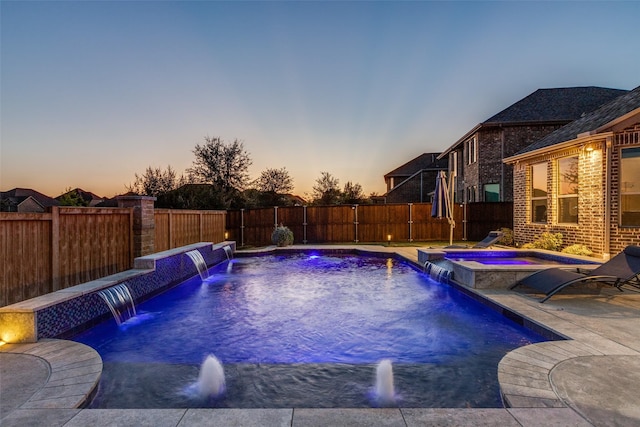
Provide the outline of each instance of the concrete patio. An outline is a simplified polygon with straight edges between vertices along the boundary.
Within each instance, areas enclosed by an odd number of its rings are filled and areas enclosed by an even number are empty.
[[[507,408],[477,409],[442,408],[332,409],[289,408],[285,409],[193,409],[123,410],[81,409],[99,379],[103,361],[96,352],[81,344],[60,340],[43,340],[35,344],[6,344],[0,347],[0,426],[109,426],[183,426],[210,425],[233,426],[492,426],[634,426],[640,424],[640,343],[640,293],[604,289],[600,294],[563,293],[543,304],[538,304],[536,295],[498,289],[472,290],[494,303],[518,313],[535,324],[541,324],[569,340],[546,342],[519,348],[506,355],[498,365],[498,378]],[[417,263],[416,248],[375,247],[376,251],[395,252]]]

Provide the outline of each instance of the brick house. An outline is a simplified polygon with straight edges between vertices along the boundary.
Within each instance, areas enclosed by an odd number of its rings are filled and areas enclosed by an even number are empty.
[[[11,212],[34,212],[39,213],[46,212],[49,207],[59,205],[58,201],[52,198],[32,189],[19,188],[15,188],[5,192],[0,192],[0,211]]]
[[[455,202],[513,202],[513,171],[510,163],[503,163],[503,159],[511,156],[559,128],[627,92],[623,90],[595,87],[573,87],[565,88],[539,89],[474,127],[440,155],[439,158],[449,157],[450,176],[454,175]]]
[[[448,168],[448,158],[438,159],[439,153],[424,153],[390,172],[384,175],[384,177],[387,187],[387,191],[385,195],[385,203],[411,203],[430,202],[432,193],[434,192],[437,173],[442,170],[446,171]]]
[[[514,236],[516,244],[522,244],[533,240],[544,231],[563,234],[563,245],[583,244],[593,251],[595,255],[607,258],[619,252],[626,246],[640,243],[640,86],[550,134],[504,160],[514,168]]]

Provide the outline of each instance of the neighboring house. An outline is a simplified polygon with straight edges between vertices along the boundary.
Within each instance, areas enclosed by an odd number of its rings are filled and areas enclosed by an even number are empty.
[[[97,195],[91,192],[86,191],[79,188],[66,192],[55,198],[56,200],[60,201],[60,199],[72,192],[74,192],[84,201],[86,206],[94,207],[106,200],[104,197],[97,196]]]
[[[454,175],[455,201],[459,203],[466,202],[486,202],[513,201],[513,172],[510,164],[503,163],[503,159],[516,153],[559,128],[575,120],[627,92],[623,90],[595,87],[573,87],[569,88],[540,89],[474,127],[440,155],[439,158],[449,157],[450,175]]]
[[[387,203],[406,203],[431,202],[431,194],[434,190],[437,173],[442,170],[446,171],[448,168],[448,158],[438,159],[439,153],[424,153],[383,176],[387,186],[387,191],[384,197]]]
[[[606,258],[621,251],[628,244],[638,244],[640,233],[640,86],[594,111],[546,136],[506,159],[505,163],[514,166],[514,240],[518,244],[532,241],[543,232],[563,233],[563,245],[581,244],[586,246],[596,254]]]
[[[0,192],[0,210],[7,212],[46,212],[49,207],[59,205],[58,201],[37,191],[30,189],[17,188],[4,192]]]

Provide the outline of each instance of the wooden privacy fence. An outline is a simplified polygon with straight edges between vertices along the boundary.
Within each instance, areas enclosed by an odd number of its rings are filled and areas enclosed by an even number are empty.
[[[361,205],[321,206],[302,206],[235,210],[227,212],[227,229],[230,240],[234,240],[240,245],[262,246],[271,244],[271,234],[275,225],[284,224],[292,230],[296,243],[388,242],[389,237],[392,242],[433,241],[448,241],[450,231],[448,220],[431,217],[431,202],[410,204]],[[456,223],[453,240],[482,240],[490,231],[504,227],[512,228],[512,203],[475,203],[467,205],[455,204],[453,211],[453,216]]]
[[[53,207],[50,213],[0,213],[0,307],[122,271],[132,267],[132,247],[131,232],[133,220],[133,209],[113,208],[73,208]]]
[[[188,210],[166,209],[155,209],[154,213],[155,221],[155,252],[158,252],[198,242],[210,242],[217,243],[225,240],[225,223],[226,211]]]
[[[497,230],[504,227],[505,228],[513,229],[513,202],[484,202],[482,203],[471,203],[464,206],[466,210],[467,235],[467,239],[473,241],[478,241],[484,239],[490,230]]]
[[[225,211],[154,210],[152,201],[148,210],[143,204],[141,208],[87,208],[53,207],[50,213],[0,213],[0,306],[8,305],[123,271],[132,268],[134,256],[144,255],[194,243],[204,241],[215,243],[225,240]],[[140,245],[136,249],[136,235],[150,230],[150,243],[139,237]]]
[[[234,240],[241,246],[249,245],[262,246],[271,244],[271,234],[275,224],[284,224],[293,230],[296,243],[386,242],[389,237],[394,242],[431,241],[447,241],[449,237],[449,225],[446,219],[432,219],[430,203],[375,205],[312,206],[287,207],[228,211],[198,211],[153,209],[153,198],[129,196],[123,203],[133,201],[133,207],[107,208],[88,208],[54,207],[50,213],[0,213],[0,307],[130,269],[134,257],[203,241],[217,243],[227,240]],[[466,206],[454,205],[455,225],[454,240],[470,239],[481,240],[489,231],[503,227],[512,228],[512,203],[474,203]]]

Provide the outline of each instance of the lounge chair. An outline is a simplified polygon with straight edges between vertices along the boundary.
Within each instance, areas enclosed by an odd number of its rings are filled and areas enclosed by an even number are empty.
[[[621,287],[625,285],[640,286],[640,246],[626,246],[623,251],[598,267],[587,272],[574,271],[558,268],[551,268],[539,271],[525,278],[511,287],[510,290],[522,285],[543,292],[546,296],[539,302],[543,303],[552,296],[570,285],[594,282],[609,284],[622,291]]]
[[[470,248],[475,249],[485,249],[491,246],[501,239],[504,235],[504,233],[500,231],[491,231],[484,239],[473,246],[463,245],[451,245],[444,247],[447,249],[466,249]]]

